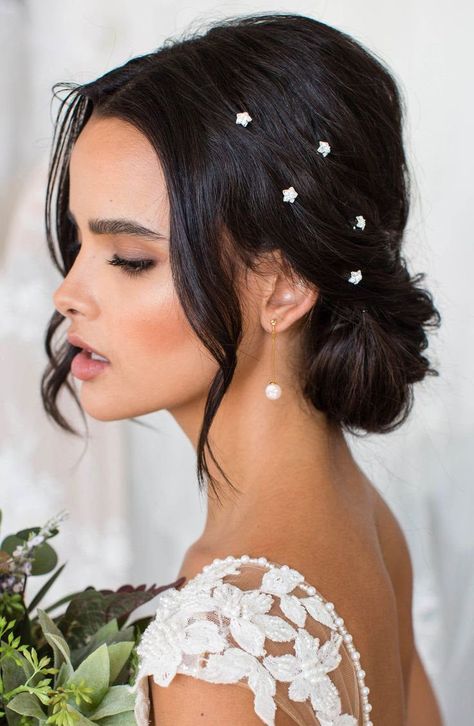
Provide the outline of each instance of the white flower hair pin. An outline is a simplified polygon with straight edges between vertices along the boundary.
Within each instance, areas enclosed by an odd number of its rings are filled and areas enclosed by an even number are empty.
[[[243,126],[246,127],[251,120],[252,122],[252,117],[250,116],[248,112],[244,111],[236,114],[236,119],[235,123]]]
[[[349,282],[355,285],[359,283],[362,278],[362,274],[360,269],[356,271],[351,271],[348,281]]]
[[[328,142],[327,141],[323,141],[319,140],[319,146],[317,150],[320,153],[325,157],[330,153],[331,148]]]
[[[356,215],[356,225],[353,226],[353,230],[354,229],[357,227],[361,229],[364,229],[366,224],[366,220],[365,219],[362,215],[358,215],[357,217]]]
[[[283,194],[283,201],[293,203],[296,198],[298,194],[292,185],[288,188],[282,190]]]

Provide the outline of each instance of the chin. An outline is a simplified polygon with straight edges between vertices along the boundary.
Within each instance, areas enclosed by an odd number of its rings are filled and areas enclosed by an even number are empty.
[[[120,400],[119,396],[114,396],[102,394],[97,390],[95,391],[89,389],[88,382],[84,382],[81,389],[80,402],[83,409],[90,417],[100,421],[112,421],[125,419],[140,415],[142,411],[137,411],[135,407],[126,406]]]
[[[85,413],[93,419],[104,422],[121,420],[129,417],[128,414],[122,412],[115,406],[106,406],[88,405],[82,404],[82,407]],[[132,417],[134,414],[131,414]]]
[[[137,401],[129,402],[120,399],[120,395],[116,393],[105,392],[100,392],[99,389],[88,388],[88,382],[84,382],[81,389],[80,398],[80,402],[83,409],[90,417],[100,421],[115,421],[129,419],[139,417],[162,409],[158,406],[149,404],[137,405]]]

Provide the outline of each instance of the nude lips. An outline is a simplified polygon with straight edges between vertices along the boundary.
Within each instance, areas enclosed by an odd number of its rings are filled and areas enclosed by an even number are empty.
[[[77,378],[84,381],[90,380],[94,378],[110,366],[110,362],[93,359],[90,352],[82,350],[73,358],[71,365],[71,373]]]

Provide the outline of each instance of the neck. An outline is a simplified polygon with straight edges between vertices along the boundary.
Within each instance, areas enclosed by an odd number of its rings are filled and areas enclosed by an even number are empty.
[[[217,461],[238,491],[231,488],[219,472],[208,451],[206,457],[210,473],[218,480],[218,499],[211,488],[207,487],[207,519],[201,536],[190,548],[195,552],[223,554],[244,549],[266,552],[274,551],[281,539],[282,547],[289,533],[315,527],[314,518],[325,498],[346,488],[349,473],[355,464],[341,429],[329,424],[325,415],[314,409],[288,381],[282,385],[283,395],[277,400],[266,399],[261,380],[247,377],[244,382],[233,383],[224,396],[210,429],[209,442]],[[172,412],[196,449],[203,408],[202,404],[186,411]]]

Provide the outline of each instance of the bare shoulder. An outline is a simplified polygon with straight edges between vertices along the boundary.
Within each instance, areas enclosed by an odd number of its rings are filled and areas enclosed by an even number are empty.
[[[412,589],[412,569],[408,546],[400,524],[388,505],[371,483],[353,489],[343,502],[335,498],[318,502],[318,511],[314,511],[299,532],[286,532],[282,542],[273,532],[273,539],[249,543],[243,536],[237,541],[219,542],[219,549],[200,549],[192,546],[186,554],[177,577],[185,576],[189,581],[214,558],[247,553],[252,556],[265,555],[268,560],[294,567],[327,598],[338,604],[360,652],[366,672],[376,723],[378,714],[389,725],[401,723],[406,708],[410,674],[414,656],[411,607]],[[256,725],[262,722],[255,713],[252,691],[239,684],[210,683],[178,673],[166,689],[150,682],[156,723],[183,726],[200,722],[209,726],[222,723]],[[293,722],[280,708],[276,710],[276,726],[288,726]]]
[[[153,683],[152,688],[153,715],[154,723],[160,726],[194,726],[198,723],[207,726],[243,726],[261,726],[262,720],[256,715],[254,707],[254,693],[241,682],[229,684],[219,683],[210,683],[178,673],[166,688]],[[275,726],[294,726],[294,721],[278,708],[275,717]]]

